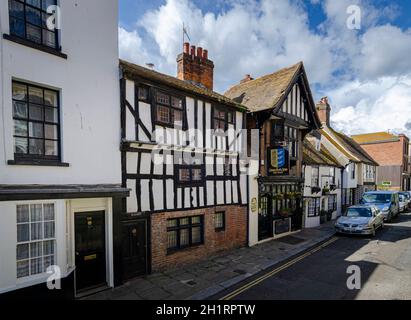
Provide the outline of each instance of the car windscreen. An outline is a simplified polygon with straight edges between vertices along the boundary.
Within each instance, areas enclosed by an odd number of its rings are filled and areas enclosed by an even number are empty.
[[[392,196],[391,194],[387,194],[381,193],[382,194],[376,193],[374,194],[364,194],[363,199],[364,202],[369,203],[390,203],[391,201]]]
[[[349,217],[370,217],[372,216],[371,209],[369,208],[349,208],[346,213],[346,216]]]

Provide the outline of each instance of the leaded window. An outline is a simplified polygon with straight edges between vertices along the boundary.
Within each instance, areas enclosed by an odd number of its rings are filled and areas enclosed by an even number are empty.
[[[159,125],[171,127],[183,127],[184,121],[184,104],[183,99],[158,91],[157,90],[155,100],[155,113],[156,123]]]
[[[169,219],[167,222],[167,231],[168,245],[167,247],[169,252],[183,249],[194,246],[203,244],[204,240],[203,234],[204,232],[204,216],[195,216],[193,217],[188,217],[173,219]]]

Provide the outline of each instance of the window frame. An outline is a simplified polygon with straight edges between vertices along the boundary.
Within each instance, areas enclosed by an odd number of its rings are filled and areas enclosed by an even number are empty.
[[[47,50],[51,50],[61,52],[60,38],[59,29],[51,30],[43,25],[43,15],[51,16],[43,7],[43,0],[40,1],[40,7],[37,7],[30,4],[23,0],[8,0],[9,32],[10,36],[20,39],[25,42],[38,46]],[[29,21],[27,17],[27,8],[41,12],[40,13],[40,25],[37,25]],[[28,37],[27,28],[28,25],[40,29],[40,42],[36,42]],[[15,2],[23,6],[23,18],[18,17],[11,14],[11,2]],[[20,35],[16,33],[12,32],[12,20],[16,20],[24,24],[24,36]],[[44,32],[49,32],[54,34],[55,45],[51,46],[44,43]],[[55,4],[51,4],[57,6],[59,5],[58,0],[54,0]]]
[[[319,197],[315,198],[309,198],[308,209],[308,217],[311,218],[320,216],[321,198]],[[313,212],[313,214],[311,210],[312,208],[314,209]],[[314,202],[314,206],[310,205]]]
[[[175,164],[174,166],[175,176],[175,180],[174,178],[175,183],[178,187],[191,186],[203,186],[205,181],[205,166],[203,165],[198,165],[192,164],[194,165],[180,164]],[[180,170],[189,170],[190,180],[188,181],[184,181],[180,180]],[[194,180],[194,170],[201,170],[201,180]]]
[[[16,234],[16,266],[16,278],[18,283],[24,283],[32,280],[41,278],[47,275],[47,270],[44,265],[44,259],[47,258],[53,257],[53,263],[49,266],[58,265],[58,250],[57,243],[58,239],[57,232],[58,223],[57,208],[56,202],[46,202],[32,201],[30,202],[23,202],[16,204],[15,208],[16,226],[21,225],[28,224],[29,240],[27,241],[18,241],[18,231]],[[40,205],[42,209],[42,217],[41,221],[36,221],[33,223],[42,223],[42,239],[31,240],[31,226],[32,224],[31,207]],[[23,207],[28,205],[28,212],[29,218],[28,222],[18,222],[18,207]],[[28,261],[29,275],[20,277],[18,277],[18,262]],[[41,273],[31,274],[31,261],[36,259],[41,259],[43,271]],[[54,237],[48,238],[44,238],[44,224],[48,222],[53,222],[54,232]],[[31,257],[31,243],[41,243],[42,255],[37,257]],[[18,259],[17,247],[22,245],[28,245],[28,258],[24,259]],[[44,207],[48,205],[53,207],[54,220],[44,220]],[[44,244],[47,242],[53,242],[53,253],[45,255],[44,252]]]
[[[328,197],[328,211],[333,211],[334,213],[337,209],[337,195],[331,195],[329,196]],[[332,207],[331,208],[330,203],[332,203]]]
[[[213,105],[212,120],[212,128],[215,130],[222,130],[221,128],[217,128],[216,123],[216,121],[223,122],[224,124],[224,132],[228,130],[230,125],[234,125],[235,127],[236,119],[236,114],[235,110],[230,109],[224,106],[218,105]],[[219,113],[224,113],[224,120],[222,117],[218,117],[217,114]],[[232,121],[229,121],[229,117],[228,116],[230,112],[232,116]]]
[[[292,126],[286,124],[284,127],[284,139],[288,146],[289,153],[291,161],[292,160],[298,160],[299,154],[300,141],[299,140],[299,130],[296,128]]]
[[[200,246],[204,245],[205,240],[204,234],[205,226],[204,219],[204,215],[197,215],[195,216],[179,217],[167,219],[167,238],[170,231],[171,232],[176,232],[176,237],[177,243],[175,247],[169,247],[168,240],[167,241],[167,254],[171,254],[182,251],[186,249]],[[180,240],[181,230],[186,230],[189,229],[189,244],[187,245],[181,246]],[[200,227],[200,233],[201,241],[198,243],[193,243],[192,234],[192,229]],[[177,220],[177,225],[173,227],[168,226],[169,221],[174,221],[172,220]],[[185,219],[189,219],[189,224],[185,225],[181,225],[181,220]],[[193,223],[193,218],[200,218],[200,223]]]
[[[12,80],[12,92],[14,87],[14,84],[24,86],[26,87],[26,100],[18,100],[13,98],[13,92],[12,95],[12,109],[14,109],[14,102],[23,102],[26,104],[27,112],[27,118],[22,118],[14,115],[14,110],[12,110],[13,130],[13,152],[15,161],[20,162],[32,162],[30,161],[48,163],[60,163],[62,158],[61,157],[61,115],[60,91],[37,85],[15,80]],[[41,140],[43,141],[43,155],[34,154],[30,154],[30,139]],[[41,104],[30,102],[29,91],[30,88],[38,89],[42,91],[43,99],[43,103]],[[43,128],[43,138],[30,137],[30,123],[42,124]],[[20,136],[15,134],[14,129],[15,121],[22,121],[27,122],[27,136]],[[27,154],[16,153],[15,138],[27,139]],[[49,91],[55,93],[57,98],[57,107],[46,105],[44,95],[45,97],[45,91]],[[30,105],[38,106],[42,108],[42,120],[30,119]],[[57,128],[57,139],[46,139],[45,130],[45,125],[56,126]],[[57,142],[57,155],[55,156],[46,155],[46,141],[50,141]],[[46,121],[46,108],[55,109],[57,122]]]
[[[166,90],[156,89],[151,96],[149,92],[149,99],[151,97],[151,101],[153,116],[154,125],[159,125],[157,126],[179,129],[183,129],[183,130],[187,128],[186,109],[186,100],[184,96],[177,94],[173,92],[169,92]],[[175,123],[167,122],[162,121],[158,119],[158,114],[157,114],[159,105],[160,106],[168,109],[169,116],[171,121],[171,111],[175,110],[176,111],[181,111],[182,118],[182,122],[181,127],[175,125]],[[161,103],[157,100],[159,94],[162,94],[169,97],[169,104]],[[172,98],[180,99],[182,103],[182,108],[174,107],[172,105]]]
[[[221,232],[226,231],[226,212],[224,211],[219,211],[214,213],[214,224],[215,232]],[[216,224],[217,220],[216,219],[217,215],[221,215],[222,217],[222,226],[217,226]]]
[[[319,177],[320,171],[319,167],[312,167],[311,174],[311,187],[320,187],[320,175]],[[314,175],[314,170],[317,170],[317,174]],[[316,184],[315,182],[316,180]]]

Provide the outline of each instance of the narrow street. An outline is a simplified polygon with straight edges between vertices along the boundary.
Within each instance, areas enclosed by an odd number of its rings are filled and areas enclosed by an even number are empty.
[[[278,272],[269,269],[265,274],[227,290],[214,298],[230,300],[270,300],[329,299],[333,300],[340,299],[348,300],[359,299],[394,299],[398,300],[411,299],[411,248],[411,214],[407,213],[398,218],[392,223],[385,226],[384,230],[378,232],[375,239],[351,236],[337,236],[335,241],[289,266],[277,268]],[[361,290],[349,290],[346,283],[349,276],[347,269],[350,265],[355,265],[361,268]],[[269,276],[270,271],[273,276]]]

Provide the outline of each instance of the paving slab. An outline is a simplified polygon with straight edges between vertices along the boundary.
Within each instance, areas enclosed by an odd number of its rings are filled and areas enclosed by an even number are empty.
[[[87,298],[94,300],[116,299],[127,300],[163,300],[167,299],[174,300],[202,300],[215,295],[220,292],[249,278],[261,271],[272,267],[332,237],[335,233],[331,221],[327,225],[312,229],[306,229],[292,236],[305,240],[301,243],[291,244],[285,243],[278,240],[272,240],[250,248],[246,247],[234,249],[229,251],[216,254],[203,261],[171,270],[146,276],[129,282],[121,287],[103,292]]]

